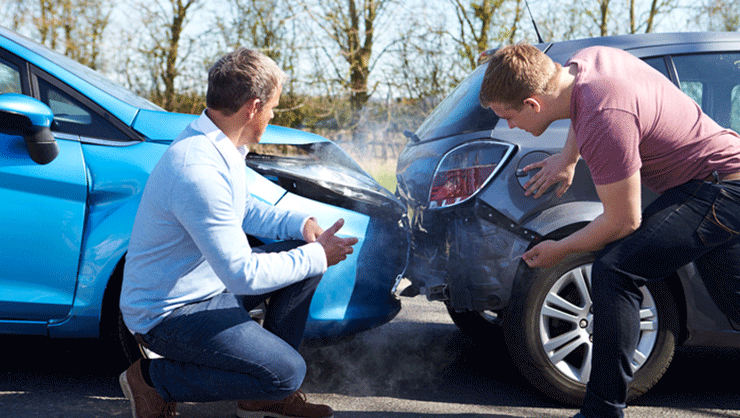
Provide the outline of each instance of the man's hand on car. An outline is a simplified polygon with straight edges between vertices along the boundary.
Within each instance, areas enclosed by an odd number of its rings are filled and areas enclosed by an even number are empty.
[[[523,168],[524,172],[539,168],[541,169],[536,173],[524,184],[525,192],[527,196],[534,194],[533,198],[540,198],[554,183],[561,183],[556,190],[556,196],[559,197],[563,195],[572,183],[575,171],[575,164],[563,157],[563,154],[555,154],[543,160],[528,165]]]
[[[358,242],[358,239],[354,237],[346,238],[341,238],[336,236],[336,232],[344,225],[344,219],[339,219],[336,223],[322,233],[316,240],[318,242],[324,247],[327,259],[327,266],[332,266],[346,259],[348,255],[353,252],[352,246]]]

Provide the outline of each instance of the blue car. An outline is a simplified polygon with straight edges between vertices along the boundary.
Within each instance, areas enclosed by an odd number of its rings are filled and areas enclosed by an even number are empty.
[[[124,352],[135,358],[137,349],[120,317],[118,305],[124,260],[138,203],[149,173],[171,141],[197,116],[171,113],[107,80],[94,71],[13,32],[0,27],[0,190],[2,229],[0,244],[0,334],[43,335],[53,337],[98,337],[122,341]],[[407,260],[408,243],[403,225],[405,209],[393,195],[377,183],[334,143],[322,137],[292,129],[270,126],[244,166],[254,185],[249,188],[261,200],[281,207],[296,208],[316,216],[325,229],[341,216],[346,222],[341,234],[360,238],[350,259],[328,270],[313,299],[305,336],[307,341],[321,343],[346,337],[388,322],[400,311],[400,300],[392,293]],[[266,242],[262,237],[248,237],[254,246]]]

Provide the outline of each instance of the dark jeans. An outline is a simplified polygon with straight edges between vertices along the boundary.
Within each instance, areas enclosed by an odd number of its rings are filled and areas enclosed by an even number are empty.
[[[203,402],[225,400],[280,400],[298,390],[305,376],[306,366],[302,357],[297,351],[302,339],[312,296],[322,277],[315,276],[266,295],[252,296],[241,296],[225,292],[211,299],[181,307],[142,337],[152,350],[165,358],[152,360],[149,371],[157,392],[168,402]],[[263,326],[250,317],[249,311],[269,298]],[[281,251],[303,244],[302,242],[281,242],[254,249],[263,252]]]
[[[592,269],[592,286],[594,315],[592,368],[585,398],[581,411],[586,418],[623,417],[628,385],[632,378],[630,365],[639,335],[639,309],[642,299],[639,287],[647,282],[664,279],[679,268],[693,261],[714,301],[723,312],[735,321],[740,321],[740,209],[740,182],[721,182],[692,181],[667,191],[645,209],[641,226],[637,231],[625,238],[609,245],[599,253]]]

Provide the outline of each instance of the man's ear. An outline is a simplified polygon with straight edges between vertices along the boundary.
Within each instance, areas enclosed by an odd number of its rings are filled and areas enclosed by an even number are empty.
[[[524,100],[524,107],[528,106],[532,108],[536,113],[539,113],[542,109],[542,98],[536,95],[528,98]]]
[[[247,101],[244,106],[244,109],[246,113],[247,118],[250,119],[259,111],[261,106],[261,102],[259,98],[255,98]]]

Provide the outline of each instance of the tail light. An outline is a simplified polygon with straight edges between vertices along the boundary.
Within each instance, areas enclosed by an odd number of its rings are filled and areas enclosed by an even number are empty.
[[[450,151],[443,157],[438,166],[433,179],[429,199],[431,208],[440,208],[452,206],[463,202],[471,198],[493,178],[503,166],[515,149],[514,145],[493,141],[480,141],[462,145]]]

